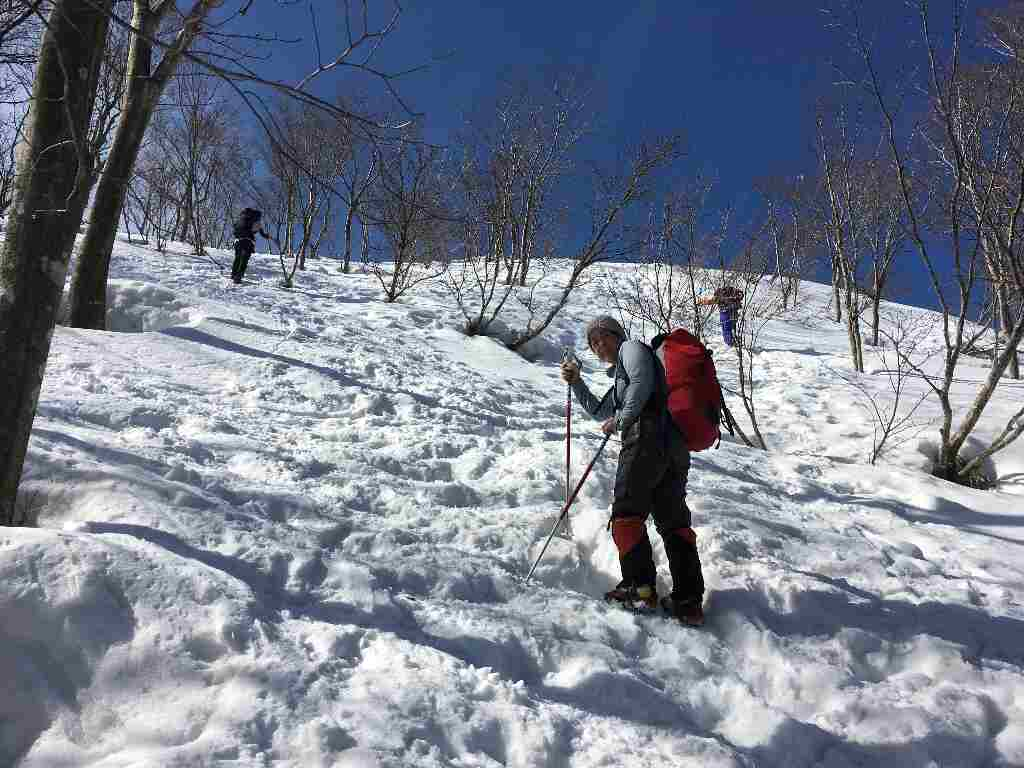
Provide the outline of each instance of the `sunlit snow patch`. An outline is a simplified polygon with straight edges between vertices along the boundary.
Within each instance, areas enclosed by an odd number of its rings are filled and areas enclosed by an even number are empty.
[[[136,281],[112,280],[107,286],[107,329],[114,332],[131,333],[158,331],[174,326],[197,324],[202,318],[198,309],[179,300],[174,292],[153,284]]]

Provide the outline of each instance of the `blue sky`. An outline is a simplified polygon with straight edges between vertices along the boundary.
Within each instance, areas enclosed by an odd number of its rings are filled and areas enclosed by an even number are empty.
[[[821,14],[804,2],[763,3],[750,0],[641,0],[631,3],[524,0],[488,0],[484,2],[410,2],[381,60],[399,68],[444,56],[426,71],[406,77],[399,86],[404,97],[427,115],[428,136],[443,142],[477,103],[491,96],[501,80],[582,67],[592,71],[599,110],[599,125],[609,150],[655,133],[682,131],[686,135],[693,162],[716,171],[727,189],[741,190],[755,177],[775,172],[791,172],[797,165],[809,163],[814,96],[829,79],[830,36],[824,31]]]
[[[683,172],[708,171],[719,180],[717,203],[748,206],[754,182],[767,176],[814,172],[814,108],[819,97],[829,92],[836,77],[835,62],[849,67],[849,54],[840,35],[829,28],[821,3],[802,0],[638,0],[628,3],[571,0],[406,0],[399,26],[381,49],[378,66],[393,71],[433,61],[429,68],[399,80],[396,87],[413,108],[424,113],[427,138],[445,144],[471,111],[493,98],[503,79],[542,78],[549,73],[584,67],[593,78],[599,132],[595,145],[611,159],[626,146],[651,135],[678,132],[685,135],[689,156],[682,166]],[[316,66],[308,12],[300,6],[280,7],[256,5],[250,18],[266,30],[304,40],[274,57],[270,71],[284,78],[299,76]],[[864,0],[879,52],[887,65],[904,66],[918,59],[904,6],[896,0]],[[322,14],[328,3],[317,3],[323,50],[336,49],[344,31],[342,14]],[[911,270],[899,297],[923,304],[929,297]],[[339,81],[324,79],[320,86],[326,96],[336,92]],[[358,87],[350,77],[343,87]]]

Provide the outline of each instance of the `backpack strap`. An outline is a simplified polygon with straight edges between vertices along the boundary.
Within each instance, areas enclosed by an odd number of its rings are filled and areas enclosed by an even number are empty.
[[[669,438],[669,432],[674,423],[668,409],[668,401],[669,391],[666,371],[656,351],[668,335],[660,334],[652,340],[651,346],[640,342],[650,353],[658,382],[655,390],[650,397],[658,399],[657,409],[660,415],[658,427],[662,443],[667,445]]]

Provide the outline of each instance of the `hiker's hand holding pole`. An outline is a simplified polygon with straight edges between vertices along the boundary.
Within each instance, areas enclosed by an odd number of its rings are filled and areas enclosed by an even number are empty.
[[[568,384],[572,385],[580,381],[580,372],[579,365],[573,360],[564,360],[560,365],[562,379]]]
[[[602,433],[607,436],[613,435],[616,431],[616,418],[613,416],[604,421],[601,426]]]

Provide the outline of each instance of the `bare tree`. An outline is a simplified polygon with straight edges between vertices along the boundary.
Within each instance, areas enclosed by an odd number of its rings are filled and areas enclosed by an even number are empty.
[[[0,65],[5,69],[0,77],[0,91],[4,98],[20,97],[26,86],[31,84],[33,67],[37,64],[38,46],[43,26],[41,22],[48,5],[44,0],[10,0],[0,5]]]
[[[269,142],[265,150],[271,175],[278,181],[276,185],[283,197],[284,211],[283,236],[279,244],[285,287],[291,287],[295,271],[304,269],[307,256],[315,254],[327,231],[333,224],[333,192],[324,182],[336,177],[346,160],[349,134],[343,123],[328,115],[304,106],[293,108],[286,103],[281,105],[276,121],[280,128],[279,138]],[[293,262],[290,268],[284,265],[289,258]]]
[[[153,147],[143,152],[139,159],[136,174],[141,189],[137,194],[140,211],[146,232],[151,233],[158,251],[163,253],[174,228],[174,219],[178,204],[177,181],[179,174],[165,162],[165,158],[159,147],[160,141],[156,140]],[[153,122],[152,136],[159,138],[165,131],[162,120],[158,119]]]
[[[767,218],[775,264],[774,274],[771,279],[773,284],[778,284],[783,302],[783,310],[796,305],[801,280],[809,270],[813,252],[819,241],[818,232],[814,225],[813,200],[817,192],[817,179],[799,175],[792,179],[780,178],[767,179],[757,186],[767,208]]]
[[[14,190],[16,163],[16,149],[28,111],[21,111],[7,113],[0,118],[0,215],[5,214],[11,202]]]
[[[198,0],[183,18],[163,56],[154,66],[154,40],[163,21],[172,13],[177,13],[176,3],[171,0],[160,0],[155,5],[149,0],[132,0],[133,9],[132,26],[136,31],[131,37],[127,68],[122,81],[126,86],[124,105],[111,149],[107,157],[93,203],[92,212],[73,276],[69,299],[70,324],[75,327],[104,329],[106,316],[106,288],[110,259],[119,219],[143,140],[153,114],[185,51],[200,33],[204,18],[224,0]]]
[[[1005,83],[1004,88],[1013,89],[1019,79],[1021,68],[1024,64],[1024,7],[1017,1],[1005,9],[986,14],[988,45],[1007,61],[1007,66],[996,69]],[[996,320],[993,324],[996,330],[996,349],[999,345],[1000,337],[1007,338],[1013,326],[1013,319],[1023,311],[1024,293],[1020,286],[1020,280],[1013,275],[1013,261],[1004,259],[990,259],[988,263],[992,284],[991,289],[995,299]],[[1021,379],[1019,354],[1011,354],[1008,368],[1010,376],[1015,379]],[[1014,114],[1015,130],[1020,131],[1021,110],[1019,106]],[[987,249],[990,255],[994,249]],[[1013,189],[1008,183],[1007,188]]]
[[[223,227],[226,198],[234,197],[229,190],[251,179],[251,162],[243,140],[231,116],[230,106],[218,82],[199,69],[183,68],[175,81],[177,120],[170,122],[170,142],[163,145],[179,175],[180,203],[176,239],[191,243],[197,254],[204,254],[206,245]]]
[[[153,118],[146,139],[148,147],[143,154],[147,180],[159,186],[160,196],[170,200],[170,214],[161,226],[161,237],[191,243],[197,254],[206,255],[207,244],[222,245],[227,236],[225,211],[231,210],[243,192],[251,188],[253,175],[253,153],[232,119],[220,82],[189,66],[179,68],[168,94],[171,103]]]
[[[650,196],[657,172],[671,165],[681,156],[681,140],[676,135],[641,145],[634,155],[627,171],[598,177],[590,233],[572,261],[569,276],[551,305],[541,307],[534,289],[518,297],[529,314],[525,327],[516,333],[510,347],[519,350],[542,333],[563,309],[572,293],[584,278],[588,270],[595,265],[628,254],[635,254],[643,243],[624,236],[618,226],[623,215],[633,204]]]
[[[748,237],[739,256],[733,261],[731,270],[721,272],[721,280],[742,291],[744,297],[737,312],[733,334],[733,349],[736,354],[739,391],[733,394],[740,396],[754,436],[748,436],[739,423],[734,422],[734,426],[741,439],[749,446],[767,450],[767,443],[760,429],[757,407],[757,389],[755,373],[760,351],[760,337],[767,323],[780,317],[785,310],[780,292],[773,289],[769,275],[772,274],[773,248],[765,242],[767,231],[762,229]]]
[[[279,251],[286,238],[286,227],[290,216],[288,183],[291,178],[291,174],[276,174],[271,172],[256,178],[250,191],[258,209],[264,213],[260,224],[271,236],[271,240],[276,243]],[[273,154],[264,151],[260,158],[268,168],[273,161]]]
[[[490,177],[492,184],[488,202],[490,218],[497,229],[494,244],[505,269],[504,280],[509,284],[527,285],[535,257],[551,239],[548,229],[559,221],[558,193],[573,165],[582,140],[589,133],[591,120],[587,104],[588,94],[579,75],[563,74],[552,79],[550,89],[524,82],[509,87],[486,122],[475,127],[474,133],[464,139],[466,161],[474,165],[480,175]]]
[[[881,368],[875,373],[886,377],[886,389],[879,395],[871,385],[871,379],[862,374],[833,369],[833,373],[858,393],[859,403],[867,412],[872,423],[872,444],[867,457],[873,466],[886,451],[914,437],[930,426],[928,422],[913,418],[931,393],[927,388],[907,405],[908,384],[918,379],[914,368],[921,367],[930,355],[926,348],[934,328],[930,320],[916,312],[902,310],[894,313],[888,320],[889,329],[880,329],[883,344],[875,346]]]
[[[624,281],[618,276],[607,276],[602,292],[610,303],[627,322],[640,321],[643,336],[648,325],[658,333],[669,333],[675,327],[686,326],[702,339],[706,337],[706,325],[714,309],[698,303],[698,299],[713,289],[713,276],[703,267],[714,259],[725,239],[728,215],[710,216],[708,209],[708,198],[715,184],[709,179],[698,175],[665,198],[659,217],[654,209],[649,214],[644,249],[628,278]]]
[[[387,302],[394,302],[420,283],[440,277],[449,266],[448,235],[451,218],[447,211],[441,164],[442,150],[411,138],[382,149],[377,179],[373,191],[364,207],[364,219],[378,229],[383,241],[382,249],[387,261],[367,261],[370,270],[380,283]]]
[[[0,10],[0,96],[10,108],[0,118],[0,214],[7,209],[13,190],[16,146],[22,135],[23,127],[28,114],[28,101],[32,86],[32,65],[36,63],[38,42],[42,32],[41,11],[44,5],[33,0],[13,0]],[[104,163],[103,157],[119,114],[124,85],[125,55],[127,47],[127,34],[115,26],[109,30],[97,84],[95,100],[88,131],[89,155],[95,158],[85,184],[91,190]],[[113,0],[112,11],[116,12],[125,0]],[[19,22],[6,36],[2,34],[10,23]]]
[[[842,3],[844,19],[863,62],[868,89],[879,106],[910,229],[910,238],[922,261],[942,313],[944,360],[941,374],[932,377],[910,360],[917,373],[925,376],[942,409],[935,475],[961,482],[992,455],[1008,446],[1024,432],[1024,407],[1015,412],[993,439],[973,456],[961,456],[966,443],[975,430],[1024,335],[1024,312],[1011,317],[1004,350],[995,356],[988,375],[954,428],[955,413],[950,391],[958,364],[979,330],[968,321],[988,259],[999,259],[1012,289],[1024,288],[1024,249],[1021,242],[1020,212],[1024,209],[1024,137],[1017,124],[1024,88],[1018,61],[978,65],[987,74],[984,99],[970,96],[978,93],[976,76],[970,73],[963,60],[965,48],[964,1],[953,2],[949,37],[944,40],[933,32],[928,0],[913,0],[925,55],[930,129],[923,133],[931,161],[944,169],[940,185],[929,190],[935,200],[923,200],[920,187],[911,185],[912,158],[903,149],[895,113],[864,31],[858,6]],[[926,203],[942,211],[942,226],[926,231],[924,214]],[[936,237],[941,239],[940,247],[952,254],[952,287],[936,250]],[[994,255],[985,256],[986,248],[994,249]]]
[[[346,208],[345,219],[344,248],[342,257],[341,272],[348,274],[351,270],[353,228],[355,221],[360,218],[360,211],[372,188],[378,172],[379,151],[376,142],[366,138],[350,120],[340,120],[338,127],[339,150],[341,154],[336,174],[341,186],[344,204]]]
[[[862,192],[866,200],[864,215],[863,237],[869,272],[864,281],[862,292],[866,296],[870,306],[871,346],[878,346],[880,341],[881,303],[887,292],[893,265],[905,246],[908,233],[903,205],[891,164],[879,158],[868,163],[862,176]]]
[[[482,170],[470,160],[459,165],[454,186],[462,213],[460,219],[453,227],[456,252],[454,260],[445,274],[446,285],[465,320],[464,330],[468,335],[487,334],[514,292],[516,284],[508,278],[507,266],[503,259],[508,224],[503,175],[498,164]]]
[[[40,18],[42,12],[42,0],[21,0],[0,5],[0,100],[5,108],[0,118],[0,216],[5,213],[10,204],[14,188],[16,161],[15,151],[22,134],[23,125],[28,114],[28,103],[38,49],[38,41],[42,33]]]
[[[20,479],[70,254],[89,190],[88,182],[96,161],[87,137],[109,25],[111,0],[54,0],[41,40],[30,109],[18,155],[14,197],[9,209],[0,266],[0,358],[5,361],[0,376],[0,388],[6,393],[0,402],[0,524],[12,522]]]
[[[861,139],[861,128],[844,107],[840,107],[834,116],[834,126],[826,127],[826,117],[820,113],[817,119],[819,152],[826,198],[825,233],[833,263],[833,289],[837,304],[841,293],[851,357],[855,371],[864,372],[863,341],[861,330],[861,317],[867,305],[859,288],[859,272],[864,262],[865,231],[868,214],[862,179],[864,167],[858,155]]]
[[[553,78],[550,89],[526,81],[507,87],[493,109],[488,109],[486,117],[474,119],[460,141],[456,188],[460,195],[462,225],[458,231],[460,259],[447,276],[448,287],[466,320],[465,329],[469,334],[486,333],[516,294],[516,288],[535,284],[548,270],[543,258],[556,250],[557,231],[567,218],[560,197],[589,127],[587,95],[579,77],[564,74]]]

